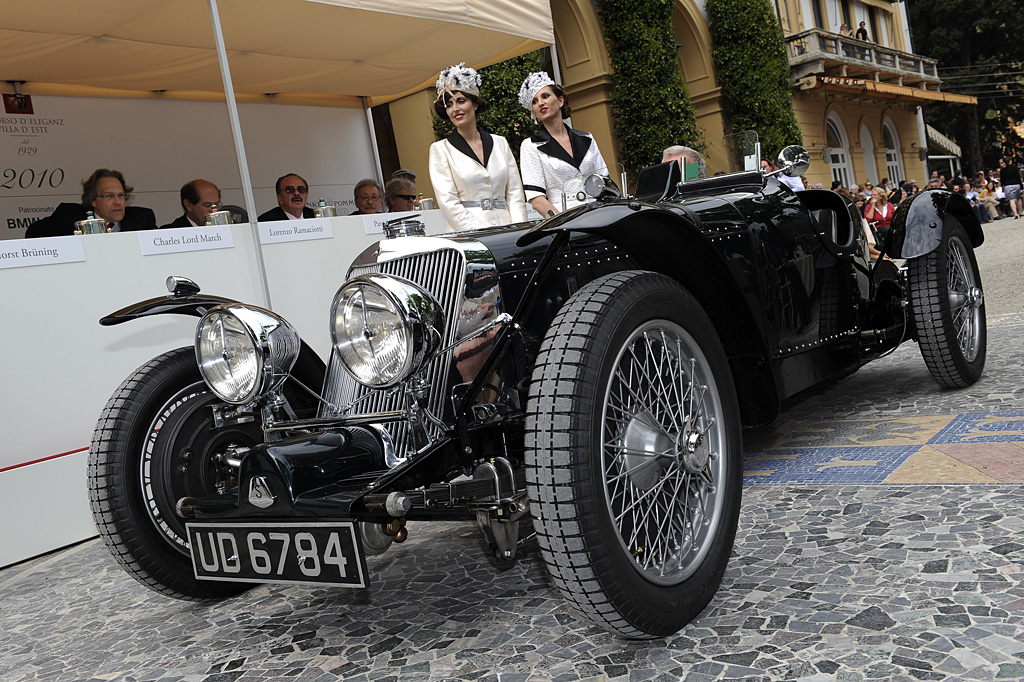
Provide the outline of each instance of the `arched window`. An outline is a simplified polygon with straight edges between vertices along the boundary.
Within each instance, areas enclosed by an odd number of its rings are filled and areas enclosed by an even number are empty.
[[[853,176],[850,161],[849,147],[844,127],[840,119],[835,114],[831,114],[826,121],[826,144],[828,148],[828,159],[831,169],[832,178],[841,182],[845,188],[850,188],[853,184]]]
[[[861,143],[864,149],[863,154],[863,164],[866,177],[858,180],[868,179],[872,184],[878,184],[881,179],[878,174],[875,157],[875,148],[872,135],[866,125],[861,125],[860,131]]]
[[[885,149],[886,169],[891,183],[901,182],[906,180],[899,143],[899,137],[896,129],[891,120],[886,119],[883,124],[882,135]]]

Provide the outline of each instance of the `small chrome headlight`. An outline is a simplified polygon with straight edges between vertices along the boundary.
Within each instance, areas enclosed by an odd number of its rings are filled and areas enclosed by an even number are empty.
[[[440,306],[430,294],[410,281],[392,276],[370,274],[356,277],[341,287],[334,298],[331,311],[333,344],[346,368],[356,381],[371,388],[381,388],[393,386],[417,372],[439,347],[444,327],[444,316]]]
[[[270,311],[255,307],[236,304],[227,304],[214,307],[205,314],[197,326],[195,348],[200,371],[207,384],[222,399],[233,404],[249,404],[281,386],[286,379],[299,354],[301,342],[297,332],[284,319]]]

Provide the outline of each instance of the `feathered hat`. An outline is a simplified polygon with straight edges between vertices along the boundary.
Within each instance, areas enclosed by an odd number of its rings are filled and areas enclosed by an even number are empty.
[[[468,67],[463,62],[456,65],[448,67],[441,72],[435,84],[437,99],[441,99],[445,94],[452,94],[454,90],[480,97],[479,89],[481,82],[480,77],[476,70]]]
[[[532,100],[541,89],[550,85],[555,85],[555,83],[547,73],[542,71],[530,73],[522,84],[519,93],[519,100],[522,106],[528,111],[532,111]]]

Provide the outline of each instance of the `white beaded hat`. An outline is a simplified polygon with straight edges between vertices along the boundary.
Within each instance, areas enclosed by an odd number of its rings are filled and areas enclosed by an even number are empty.
[[[532,111],[532,100],[541,89],[550,85],[555,85],[555,83],[547,73],[542,71],[530,73],[524,81],[521,86],[519,94],[519,100],[522,106],[528,111]]]
[[[441,72],[435,84],[438,99],[442,98],[444,94],[452,94],[454,90],[480,97],[479,88],[482,80],[476,70],[468,67],[463,62],[456,65],[448,67]]]

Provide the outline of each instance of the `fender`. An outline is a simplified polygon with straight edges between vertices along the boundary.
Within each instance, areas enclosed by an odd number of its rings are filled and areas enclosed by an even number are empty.
[[[683,206],[666,207],[632,200],[627,204],[603,205],[575,208],[550,218],[523,235],[516,243],[520,246],[530,244],[549,233],[575,231],[595,234],[621,247],[640,268],[665,274],[675,279],[697,298],[714,325],[728,356],[733,371],[744,427],[764,426],[777,418],[781,409],[776,382],[768,360],[767,323],[763,315],[753,308],[721,254],[713,248],[701,230],[702,220],[695,212]],[[682,271],[676,268],[672,255],[681,251],[692,254],[691,266]],[[738,225],[744,224],[743,218],[730,207],[721,217],[724,227],[733,220]]]
[[[192,286],[181,286],[181,278],[168,278],[168,287],[171,287],[173,279],[178,279],[178,284],[172,293],[166,296],[153,298],[138,302],[102,317],[98,322],[103,326],[112,326],[133,320],[157,315],[174,314],[200,318],[209,310],[217,305],[242,302],[220,296],[201,294],[198,286],[188,282]],[[326,374],[326,365],[316,352],[301,339],[300,352],[291,373],[297,380],[319,394]]]
[[[896,209],[892,219],[890,233],[885,244],[885,253],[894,258],[911,258],[925,255],[939,248],[943,241],[943,228],[947,215],[955,218],[964,228],[974,248],[980,247],[984,240],[984,233],[969,203],[965,198],[947,190],[935,189],[921,192],[910,201],[901,203]]]

